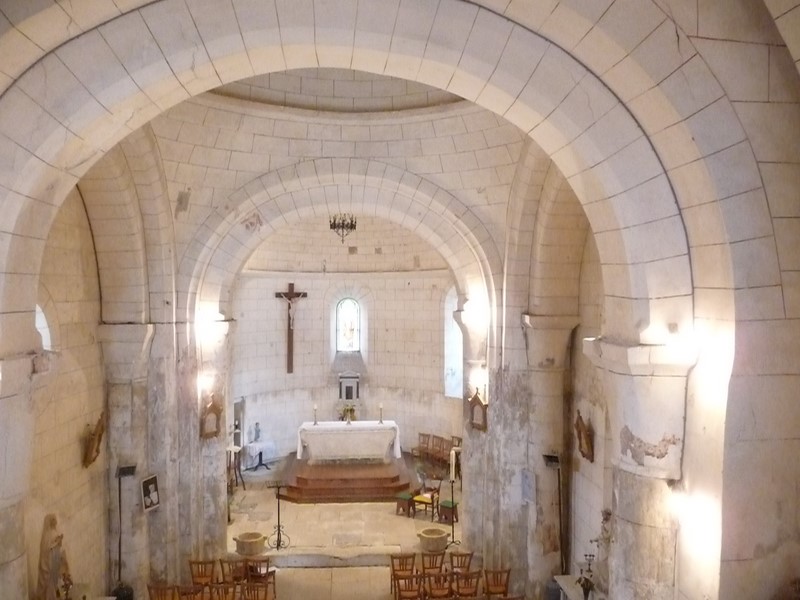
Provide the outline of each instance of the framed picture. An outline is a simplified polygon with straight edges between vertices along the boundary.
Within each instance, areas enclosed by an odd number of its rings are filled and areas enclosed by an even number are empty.
[[[82,441],[83,445],[82,462],[84,468],[88,467],[96,460],[100,453],[102,443],[103,435],[105,431],[105,414],[104,410],[93,429],[89,424],[88,424]]]
[[[216,399],[216,395],[212,393],[211,399],[205,406],[202,411],[200,419],[200,435],[201,439],[208,439],[217,437],[221,431],[223,405]]]
[[[481,431],[487,431],[488,423],[487,411],[488,405],[481,399],[478,388],[476,386],[476,391],[469,400],[470,420],[472,428]]]
[[[141,484],[142,498],[142,505],[145,513],[158,507],[160,503],[157,475],[152,475],[142,480]]]

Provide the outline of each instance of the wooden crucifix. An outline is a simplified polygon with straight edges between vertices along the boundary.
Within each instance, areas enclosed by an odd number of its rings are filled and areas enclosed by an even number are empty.
[[[307,297],[307,292],[295,292],[294,287],[294,283],[288,283],[288,292],[279,292],[275,293],[275,297],[285,300],[287,303],[288,316],[287,323],[287,373],[293,373],[293,340],[294,318],[296,310],[296,302],[301,298]]]

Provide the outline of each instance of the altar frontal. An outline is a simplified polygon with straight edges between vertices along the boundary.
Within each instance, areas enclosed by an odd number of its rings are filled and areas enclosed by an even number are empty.
[[[344,422],[340,421],[312,422],[305,422],[298,428],[297,459],[306,458],[311,465],[327,462],[340,462],[344,461],[361,462],[389,463],[402,457],[399,436],[399,429],[395,421],[360,421]]]

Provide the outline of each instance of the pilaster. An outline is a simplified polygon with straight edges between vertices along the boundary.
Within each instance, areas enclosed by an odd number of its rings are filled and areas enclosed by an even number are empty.
[[[147,384],[150,350],[155,328],[149,324],[103,324],[97,330],[104,354],[108,392],[108,423],[109,471],[108,478],[110,505],[110,519],[109,552],[112,582],[122,581],[133,585],[137,597],[146,595],[142,582],[149,581],[149,544],[146,518],[141,508],[140,479],[147,475],[147,429],[148,425]],[[136,466],[135,476],[118,477],[118,469],[123,466]]]
[[[27,556],[25,547],[24,502],[29,491],[30,475],[33,452],[32,444],[33,440],[34,418],[31,405],[31,386],[35,365],[42,370],[46,365],[31,354],[0,360],[0,541],[0,597],[28,598]]]
[[[609,598],[642,597],[671,600],[674,596],[677,525],[670,509],[669,480],[681,480],[683,452],[685,441],[686,400],[688,375],[697,358],[696,349],[685,345],[628,345],[601,338],[583,340],[583,351],[595,365],[603,369],[611,434],[611,459],[613,466],[612,537],[609,549]]]
[[[527,374],[531,395],[527,434],[527,451],[525,465],[531,483],[533,500],[527,507],[530,524],[527,548],[528,585],[525,592],[532,597],[543,597],[545,584],[562,569],[562,552],[566,551],[568,536],[565,501],[569,497],[566,467],[563,460],[564,446],[564,373],[572,332],[579,322],[578,316],[541,316],[524,314],[522,318],[524,329],[528,367]],[[545,461],[544,454],[560,458],[556,465]]]

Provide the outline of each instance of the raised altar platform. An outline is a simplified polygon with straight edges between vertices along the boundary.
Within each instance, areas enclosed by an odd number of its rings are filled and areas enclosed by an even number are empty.
[[[313,464],[305,459],[297,459],[296,454],[289,454],[282,479],[285,486],[281,490],[281,498],[290,501],[300,503],[371,502],[393,502],[397,493],[409,490],[412,485],[412,479],[407,469],[403,458],[393,458],[389,463],[371,462],[325,461]]]

